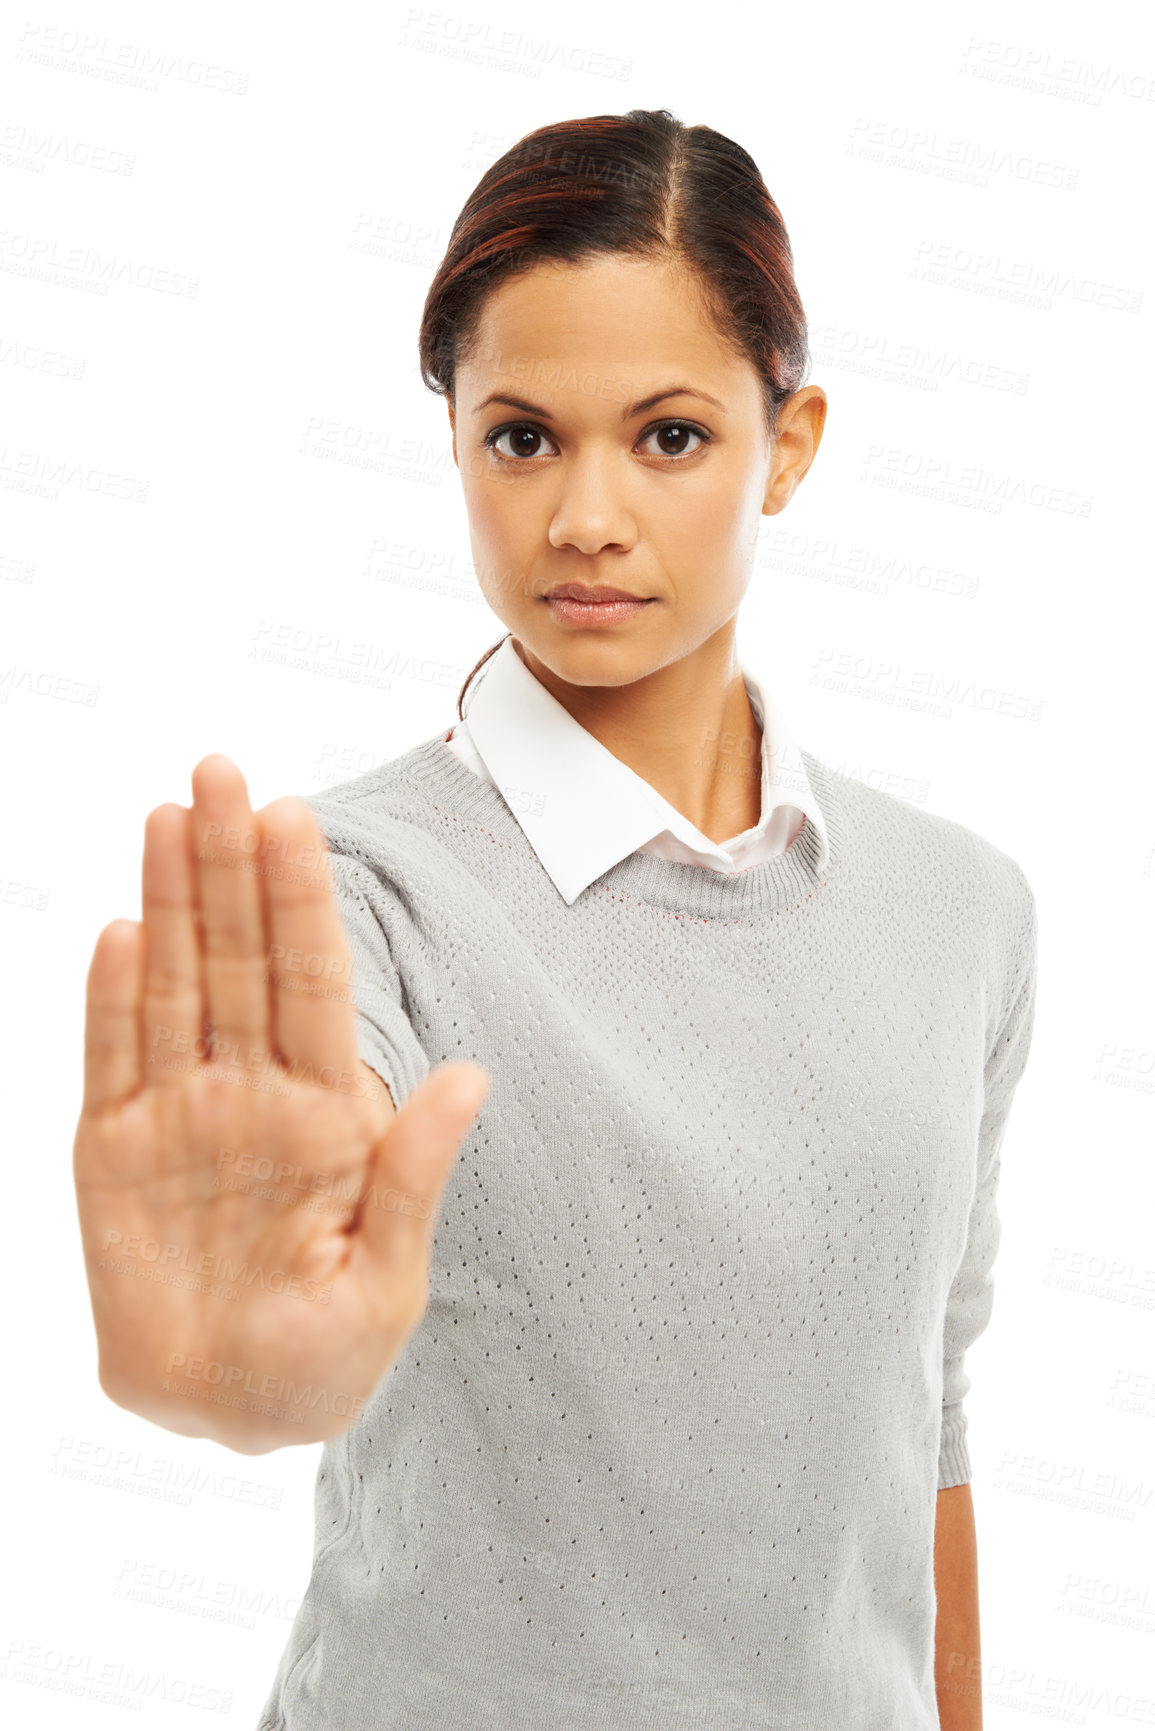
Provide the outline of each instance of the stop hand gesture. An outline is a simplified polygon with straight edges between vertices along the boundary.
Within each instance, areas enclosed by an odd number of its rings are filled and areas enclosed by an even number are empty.
[[[463,1138],[485,1100],[489,1078],[479,1064],[458,1062],[436,1065],[397,1112],[384,1084],[358,1057],[350,956],[329,873],[325,839],[306,801],[283,797],[253,814],[241,771],[226,757],[212,755],[193,770],[193,806],[160,805],[145,822],[142,921],[114,920],[98,936],[87,979],[84,1099],[73,1150],[77,1204],[97,1337],[100,1385],[113,1401],[177,1433],[214,1439],[249,1454],[337,1436],[349,1427],[411,1337],[426,1309],[435,1212]]]

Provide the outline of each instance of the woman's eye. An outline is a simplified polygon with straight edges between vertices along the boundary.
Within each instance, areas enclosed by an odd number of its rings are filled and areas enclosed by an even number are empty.
[[[499,441],[507,438],[513,441],[513,450],[499,450],[498,455],[508,460],[514,460],[531,458],[543,454],[537,449],[526,449],[526,442],[538,441],[547,436],[540,429],[530,425],[518,425],[496,429],[485,438],[485,446],[490,449],[498,449]]]
[[[708,435],[688,423],[672,421],[653,429],[644,436],[648,439],[655,438],[664,441],[671,436],[679,444],[688,436],[699,440],[699,444],[687,451],[683,448],[672,450],[666,445],[661,443],[656,455],[676,457],[694,454],[708,439]]]
[[[549,437],[541,429],[530,424],[518,424],[496,429],[488,434],[484,442],[486,447],[497,452],[498,456],[507,461],[529,460],[543,454],[540,448],[540,441]],[[670,421],[652,429],[643,436],[644,440],[659,440],[659,448],[651,452],[652,455],[679,458],[694,454],[709,440],[710,435],[689,423]],[[684,445],[687,436],[700,442],[687,450]],[[510,448],[502,448],[501,441],[510,440]],[[678,447],[671,450],[671,443]]]

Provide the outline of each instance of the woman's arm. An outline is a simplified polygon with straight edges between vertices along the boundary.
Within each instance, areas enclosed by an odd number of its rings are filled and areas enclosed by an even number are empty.
[[[938,1491],[934,1546],[934,1577],[937,1605],[935,1640],[935,1678],[941,1731],[982,1731],[982,1693],[976,1528],[969,1482]]]

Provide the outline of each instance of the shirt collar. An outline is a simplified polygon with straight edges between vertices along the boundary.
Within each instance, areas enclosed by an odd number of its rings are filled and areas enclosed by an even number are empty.
[[[651,786],[577,722],[524,665],[508,635],[479,672],[465,713],[471,741],[538,857],[568,905],[615,864],[667,830],[705,854],[722,858],[721,851]],[[743,661],[741,669],[752,707],[763,729],[761,811],[758,825],[743,834],[747,841],[763,828],[779,805],[795,806],[809,818],[822,841],[818,870],[825,871],[829,853],[825,823],[797,745],[761,679]]]

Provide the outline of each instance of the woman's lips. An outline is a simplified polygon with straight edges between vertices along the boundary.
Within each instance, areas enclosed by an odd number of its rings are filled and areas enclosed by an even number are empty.
[[[594,600],[572,594],[547,595],[544,599],[554,617],[582,625],[606,625],[632,617],[651,604],[652,598],[621,597],[616,599]]]

